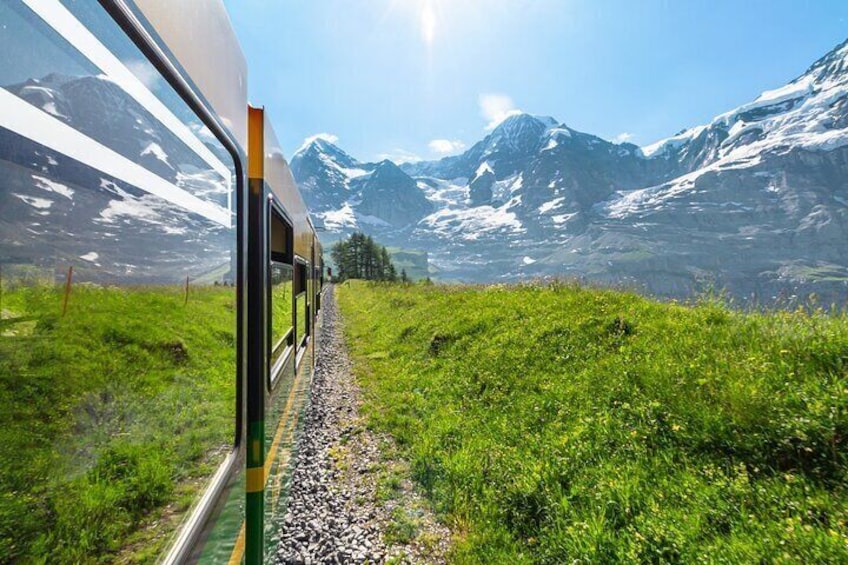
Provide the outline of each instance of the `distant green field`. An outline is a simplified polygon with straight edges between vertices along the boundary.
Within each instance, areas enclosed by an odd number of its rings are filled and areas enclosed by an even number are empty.
[[[392,434],[411,463],[412,474],[455,533],[454,563],[847,563],[848,559],[848,319],[845,314],[786,312],[741,315],[713,302],[691,307],[658,303],[631,294],[558,284],[516,287],[390,286],[355,282],[336,288],[366,403],[365,412],[372,428]]]
[[[399,275],[403,269],[409,278],[414,281],[424,279],[432,275],[429,263],[427,251],[408,250],[397,248],[389,247],[388,251]]]
[[[3,291],[0,327],[0,485],[0,562],[55,563],[153,562],[189,506],[224,457],[233,441],[235,393],[235,292],[232,287],[191,287],[187,304],[182,287],[104,288],[80,284],[72,290],[66,317],[62,318],[62,289],[42,285]]]

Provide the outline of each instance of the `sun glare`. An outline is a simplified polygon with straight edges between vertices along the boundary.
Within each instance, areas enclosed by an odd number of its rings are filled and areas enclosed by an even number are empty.
[[[424,41],[428,46],[432,46],[436,36],[437,18],[435,9],[432,0],[425,0],[422,6],[420,16],[420,21],[422,37]]]

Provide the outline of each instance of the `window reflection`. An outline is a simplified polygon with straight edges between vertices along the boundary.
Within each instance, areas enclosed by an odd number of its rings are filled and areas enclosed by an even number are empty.
[[[271,362],[272,366],[282,357],[288,347],[293,346],[292,317],[293,291],[293,266],[283,263],[271,262],[271,321],[272,351]]]
[[[0,65],[0,353],[0,506],[0,554],[13,562],[77,562],[134,560],[137,552],[156,556],[232,448],[235,419],[236,335],[236,240],[230,208],[234,187],[234,163],[223,147],[147,62],[130,71],[126,62],[146,59],[94,0],[74,2],[48,2],[50,22],[17,0],[0,3],[0,45],[5,55]],[[68,40],[63,25],[74,22],[100,46]]]
[[[297,262],[295,266],[295,284],[296,302],[295,307],[296,313],[296,339],[299,347],[303,345],[308,335],[309,326],[308,313],[308,296],[307,279],[308,269],[306,264],[302,262]]]
[[[270,268],[271,280],[270,299],[271,309],[270,314],[271,324],[271,365],[273,370],[276,363],[284,357],[288,348],[294,345],[294,339],[292,323],[293,317],[292,307],[294,302],[293,229],[291,222],[286,219],[281,210],[272,204],[270,218],[270,233],[269,238],[271,263]]]
[[[198,199],[230,210],[231,169],[223,162],[226,152],[196,117],[186,123],[178,117],[191,113],[139,52],[132,57],[127,50],[135,48],[107,16],[91,17],[92,11],[103,12],[94,1],[72,3],[72,12],[57,4],[36,14],[20,2],[5,3],[0,12],[11,21],[0,35],[0,45],[6,53],[27,53],[24,57],[8,59],[0,78],[6,91],[45,113],[41,119],[47,123],[52,119],[73,129],[63,134],[92,140],[92,147],[117,153],[131,163],[139,165]],[[100,39],[104,35],[111,38],[112,45],[119,36],[124,42],[124,61],[118,58]],[[90,29],[81,25],[74,12],[88,14],[87,21],[102,27]],[[167,96],[158,97],[154,92],[170,91]],[[64,55],[53,57],[58,50]],[[31,32],[23,36],[21,29]]]

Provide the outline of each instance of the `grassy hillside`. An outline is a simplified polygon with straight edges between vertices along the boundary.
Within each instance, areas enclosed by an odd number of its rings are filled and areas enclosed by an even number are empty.
[[[634,295],[564,285],[512,287],[380,286],[354,283],[337,289],[371,426],[395,436],[411,463],[412,473],[456,533],[455,563],[847,563],[848,559],[848,320],[845,315],[791,313],[739,314],[713,303],[691,307],[653,302]]]
[[[39,563],[152,562],[208,478],[225,455],[234,437],[235,375],[235,290],[223,287],[191,288],[187,304],[181,287],[105,288],[78,284],[71,293],[67,315],[62,317],[62,291],[50,285],[3,290],[0,329],[0,488],[0,562]]]

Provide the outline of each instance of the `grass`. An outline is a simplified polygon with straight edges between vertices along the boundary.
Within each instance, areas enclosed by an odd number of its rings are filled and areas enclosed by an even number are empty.
[[[223,287],[193,287],[186,305],[182,287],[106,288],[84,284],[73,287],[66,317],[62,317],[62,290],[45,284],[4,290],[0,340],[0,493],[0,562],[61,563],[143,562],[154,560],[171,532],[228,451],[234,433],[235,383],[235,289]]]
[[[416,480],[455,533],[453,563],[848,563],[848,316],[818,312],[737,313],[711,301],[692,306],[659,303],[632,294],[583,288],[566,284],[476,287],[379,285],[353,282],[336,288],[365,401],[364,412],[372,428],[393,435]]]

